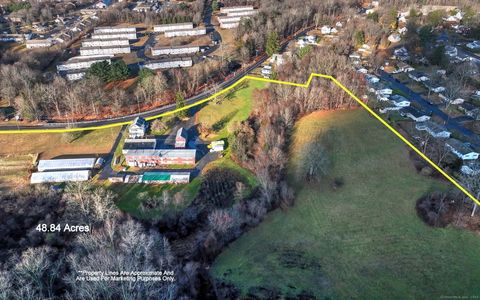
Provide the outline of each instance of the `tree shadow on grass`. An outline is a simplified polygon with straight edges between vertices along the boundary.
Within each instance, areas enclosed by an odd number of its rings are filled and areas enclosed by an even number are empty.
[[[216,132],[220,131],[221,130],[225,127],[227,123],[231,121],[238,112],[240,110],[236,109],[216,122],[212,125],[212,130]]]

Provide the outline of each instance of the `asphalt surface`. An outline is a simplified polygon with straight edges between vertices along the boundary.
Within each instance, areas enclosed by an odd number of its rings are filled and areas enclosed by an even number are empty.
[[[19,130],[52,129],[81,128],[102,126],[125,122],[129,122],[138,117],[146,118],[174,110],[176,108],[176,104],[171,104],[156,108],[151,110],[128,115],[124,116],[99,120],[83,121],[64,123],[46,123],[33,126],[11,125],[1,125],[0,130]],[[234,84],[253,70],[263,64],[269,57],[265,54],[261,54],[255,62],[247,67],[236,72],[221,83],[210,89],[185,100],[186,105],[194,104]],[[287,38],[281,45],[282,51],[290,41],[304,34],[315,26],[311,26],[302,30]]]
[[[386,81],[390,83],[394,89],[397,89],[409,96],[409,100],[414,102],[418,104],[423,108],[425,112],[430,112],[434,115],[438,116],[444,121],[447,128],[448,129],[457,131],[464,135],[470,139],[472,144],[476,146],[480,146],[480,138],[474,133],[468,129],[463,126],[457,119],[453,118],[441,110],[438,106],[431,103],[421,96],[420,94],[416,93],[404,84],[384,71],[380,70],[378,74],[381,79]]]

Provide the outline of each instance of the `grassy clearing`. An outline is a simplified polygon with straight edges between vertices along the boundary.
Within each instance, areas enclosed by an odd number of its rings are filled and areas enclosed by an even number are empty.
[[[33,155],[9,155],[5,156],[0,156],[0,191],[14,187],[23,185],[27,184],[30,171],[32,167],[35,156]]]
[[[261,89],[265,87],[265,83],[254,81],[246,81],[246,88],[242,88],[235,92],[225,96],[225,99],[218,104],[211,102],[196,114],[196,122],[199,123],[212,130],[212,133],[203,137],[208,140],[212,140],[226,138],[230,133],[230,128],[233,123],[247,119],[252,109],[252,92],[256,89]]]
[[[163,214],[165,211],[178,211],[187,206],[192,201],[187,196],[182,204],[175,205],[173,201],[173,195],[181,190],[186,185],[176,185],[168,184],[164,185],[142,184],[109,184],[107,186],[120,196],[116,203],[119,208],[135,217],[142,219],[152,219]],[[157,197],[162,195],[164,191],[168,191],[172,199],[167,205],[160,204],[158,208],[152,209],[145,211],[142,210],[140,205],[146,198],[142,198],[140,194],[145,193],[150,197],[157,196]]]
[[[41,159],[46,159],[64,155],[97,154],[102,154],[110,152],[111,148],[121,127],[112,128],[92,131],[86,131],[79,133],[70,134],[60,133],[15,134],[8,134],[0,135],[0,155],[17,154],[23,154],[40,153]]]
[[[271,213],[263,223],[234,242],[218,257],[213,266],[212,273],[217,280],[224,280],[238,286],[244,295],[256,287],[265,287],[279,291],[286,295],[294,295],[306,290],[319,298],[328,297],[335,299],[433,299],[450,295],[472,296],[480,294],[478,279],[480,275],[480,257],[478,253],[480,238],[472,233],[452,228],[436,229],[426,226],[416,215],[415,202],[419,197],[433,190],[450,188],[443,183],[418,175],[409,160],[405,146],[391,133],[382,127],[362,110],[319,113],[307,116],[297,124],[292,149],[290,171],[294,170],[298,159],[299,150],[310,142],[313,137],[330,129],[335,129],[335,151],[332,155],[332,171],[323,183],[312,185],[291,181],[297,192],[296,205],[286,212],[278,210]],[[335,191],[331,186],[331,179],[341,177],[345,184]]]

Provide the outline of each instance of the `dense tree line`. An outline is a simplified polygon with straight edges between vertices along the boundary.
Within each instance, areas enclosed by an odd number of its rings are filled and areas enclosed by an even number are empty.
[[[162,9],[159,13],[150,11],[144,12],[136,12],[128,8],[129,3],[125,2],[115,4],[99,14],[100,22],[105,24],[130,23],[142,23],[147,26],[151,26],[157,24],[171,23],[192,22],[198,25],[203,21],[203,16],[205,0],[196,0],[189,3],[183,3],[171,5]]]
[[[68,184],[64,191],[56,192],[42,186],[33,187],[25,191],[0,195],[0,213],[6,222],[2,226],[2,255],[0,262],[2,273],[0,277],[0,294],[3,299],[142,299],[150,298],[161,299],[175,299],[178,293],[177,283],[170,283],[154,281],[140,281],[129,284],[116,281],[103,281],[93,282],[76,280],[81,271],[148,271],[169,270],[181,275],[167,240],[157,231],[148,230],[145,226],[119,213],[114,204],[115,196],[105,189],[92,187],[88,184]],[[62,229],[65,224],[74,225],[89,225],[93,230],[89,233],[46,233],[35,230],[38,224],[60,224]]]
[[[52,21],[58,16],[63,16],[77,9],[92,5],[96,1],[88,0],[84,0],[72,2],[68,1],[56,2],[58,1],[38,1],[30,0],[32,1],[20,2],[13,2],[7,6],[7,11],[12,12],[17,16],[21,18],[24,24],[31,24],[34,22],[40,22],[42,23]]]

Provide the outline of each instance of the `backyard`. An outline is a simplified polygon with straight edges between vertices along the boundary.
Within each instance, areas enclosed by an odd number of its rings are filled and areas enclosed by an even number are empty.
[[[228,137],[230,133],[231,125],[237,122],[247,119],[252,109],[252,92],[256,89],[261,89],[265,87],[265,82],[251,81],[246,81],[245,86],[233,92],[220,96],[224,99],[216,105],[215,100],[214,100],[200,110],[196,115],[196,122],[212,131],[207,134],[203,133],[203,137],[208,140],[214,140]]]
[[[216,280],[233,284],[240,289],[243,298],[249,294],[269,298],[273,295],[294,296],[303,293],[312,295],[319,299],[327,298],[340,299],[423,299],[457,295],[472,296],[480,294],[478,279],[480,275],[479,237],[470,232],[449,227],[441,229],[429,227],[420,220],[415,211],[415,201],[430,191],[451,188],[447,184],[417,174],[409,158],[407,149],[395,136],[362,110],[315,113],[305,117],[296,124],[289,166],[290,182],[296,191],[296,201],[294,206],[285,211],[277,210],[269,214],[265,221],[228,246],[214,262],[211,271]],[[300,149],[307,146],[312,137],[334,130],[333,150],[329,154],[332,164],[328,174],[320,183],[310,184],[296,181],[293,174],[298,163]],[[333,187],[334,178],[343,183],[337,187]]]

